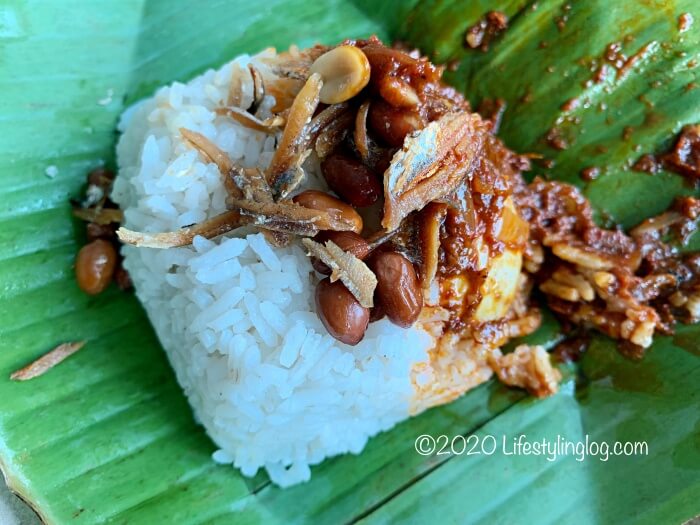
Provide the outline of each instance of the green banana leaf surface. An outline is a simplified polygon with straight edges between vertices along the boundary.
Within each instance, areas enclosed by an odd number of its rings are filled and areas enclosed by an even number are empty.
[[[212,463],[213,446],[193,417],[136,297],[112,289],[95,298],[79,292],[71,271],[75,253],[84,240],[81,225],[71,218],[69,200],[80,195],[88,170],[100,165],[114,166],[115,125],[122,109],[166,83],[188,78],[245,52],[370,36],[408,42],[451,67],[446,77],[476,104],[487,98],[503,98],[507,104],[500,136],[515,150],[543,155],[554,163],[534,165],[534,172],[580,185],[596,207],[600,220],[628,227],[665,209],[676,195],[697,193],[681,177],[664,171],[652,176],[629,169],[639,155],[663,151],[683,125],[700,122],[700,4],[695,0],[436,0],[211,1],[159,0],[0,0],[0,463],[8,484],[48,523],[429,523],[681,523],[700,513],[700,326],[680,326],[673,337],[658,337],[643,362],[624,360],[609,340],[596,336],[580,364],[567,369],[560,393],[541,402],[491,381],[449,405],[431,410],[373,438],[361,454],[333,458],[312,469],[311,482],[281,491],[262,475],[246,480],[233,468]],[[501,446],[524,433],[529,441],[646,442],[647,454],[601,457],[507,455]],[[62,342],[85,339],[85,348],[42,377],[21,383],[9,381],[9,374]],[[493,8],[508,14],[510,27],[483,51],[464,47],[464,32]],[[471,454],[417,454],[413,443],[422,434],[464,437]],[[588,82],[613,42],[636,60],[623,75],[610,70],[600,82]],[[535,339],[550,346],[559,337],[556,322],[550,317]],[[567,141],[568,149],[552,149],[545,137],[554,126]],[[590,166],[599,168],[600,177],[586,183],[579,174]],[[681,33],[678,16],[690,12],[696,22]]]

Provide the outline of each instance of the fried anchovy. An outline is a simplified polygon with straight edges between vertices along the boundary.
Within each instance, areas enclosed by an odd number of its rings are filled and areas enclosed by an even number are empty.
[[[123,227],[117,230],[118,239],[123,243],[141,247],[162,249],[176,247],[186,246],[191,244],[195,236],[201,236],[210,239],[218,236],[244,225],[252,223],[253,219],[243,215],[237,211],[227,211],[212,218],[192,226],[183,228],[174,232],[154,233],[136,232]]]
[[[251,74],[253,82],[253,100],[252,104],[248,109],[249,113],[254,114],[256,113],[263,101],[265,96],[265,87],[261,73],[251,64],[249,64],[248,68]]]
[[[403,218],[413,211],[421,209],[431,201],[439,200],[452,193],[463,180],[470,175],[473,170],[484,143],[484,138],[488,132],[485,124],[478,115],[462,112],[460,113],[448,113],[415,134],[407,137],[402,148],[395,154],[389,167],[384,174],[384,190],[385,200],[382,226],[390,231],[399,227]]]
[[[359,107],[355,118],[354,139],[355,145],[364,163],[368,163],[369,159],[370,149],[369,140],[367,132],[367,118],[370,102],[368,99]]]
[[[247,128],[263,132],[269,134],[274,134],[280,127],[284,125],[285,121],[281,116],[276,115],[265,120],[261,120],[248,112],[236,107],[227,107],[225,108],[217,108],[215,111],[217,115],[226,116],[231,118]]]
[[[353,223],[332,215],[325,211],[310,209],[289,201],[264,203],[245,200],[232,200],[228,203],[230,208],[255,219],[253,223],[265,228],[306,236],[312,236],[322,230],[349,231],[353,229]]]
[[[25,381],[40,376],[79,350],[85,345],[86,341],[73,342],[61,344],[23,368],[14,372],[10,376],[10,380],[21,381]]]
[[[210,162],[216,164],[222,177],[222,181],[227,192],[231,197],[236,198],[242,197],[242,193],[239,187],[232,181],[232,174],[235,167],[229,156],[222,150],[202,134],[181,127],[179,130],[184,139]]]
[[[308,79],[291,106],[284,131],[267,172],[267,178],[274,195],[278,199],[286,196],[296,187],[303,177],[303,171],[300,165],[300,159],[308,149],[309,139],[309,123],[318,105],[320,92],[323,82],[319,74],[313,74]]]
[[[352,254],[344,251],[330,240],[323,245],[310,239],[302,239],[302,243],[309,251],[311,255],[317,257],[332,270],[330,281],[334,282],[340,279],[347,288],[360,303],[363,307],[370,308],[374,306],[373,297],[377,282],[377,278],[365,263]]]

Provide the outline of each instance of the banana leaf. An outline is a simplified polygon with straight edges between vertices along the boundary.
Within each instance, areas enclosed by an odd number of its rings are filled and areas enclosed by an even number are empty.
[[[269,1],[265,2],[121,0],[85,1],[6,0],[0,3],[0,465],[9,486],[30,504],[46,523],[338,523],[361,522],[560,523],[680,523],[700,513],[700,358],[700,326],[679,327],[674,337],[659,337],[643,362],[632,362],[619,357],[611,341],[597,336],[579,366],[570,369],[559,394],[541,402],[490,381],[449,405],[428,411],[371,440],[361,455],[336,457],[314,468],[310,483],[280,491],[262,475],[246,480],[234,469],[211,462],[214,446],[195,422],[137,299],[112,289],[99,297],[86,297],[75,286],[72,269],[75,252],[84,240],[80,225],[71,219],[69,199],[79,195],[88,169],[114,164],[115,124],[122,109],[167,82],[186,79],[243,52],[375,35],[416,45],[439,62],[459,65],[447,77],[476,104],[486,98],[503,98],[508,104],[500,134],[512,148],[553,159],[553,165],[536,164],[535,172],[581,185],[602,219],[628,226],[665,208],[675,195],[697,193],[676,175],[664,172],[652,176],[629,169],[640,154],[665,150],[681,126],[700,121],[700,17],[697,0],[538,1],[510,0]],[[600,442],[647,442],[647,454],[601,457],[506,455],[505,451],[420,456],[413,445],[421,434],[463,436],[482,444],[518,438]],[[86,347],[38,380],[11,383],[9,374],[61,342],[86,339]],[[464,33],[492,8],[508,14],[510,27],[483,51],[464,47]],[[611,71],[601,83],[587,84],[609,43],[620,42],[626,56],[640,55],[623,76]],[[556,322],[550,317],[534,340],[550,345],[559,337]],[[556,125],[570,146],[565,150],[552,149],[545,138]],[[697,22],[681,34],[678,17],[687,11]],[[581,170],[595,166],[601,171],[596,181],[582,181]]]

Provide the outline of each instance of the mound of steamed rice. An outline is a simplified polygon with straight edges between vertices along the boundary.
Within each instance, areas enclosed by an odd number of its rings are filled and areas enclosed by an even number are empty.
[[[429,362],[428,353],[435,340],[420,328],[402,329],[385,319],[371,324],[361,344],[351,348],[328,335],[314,311],[313,293],[317,279],[308,258],[298,245],[273,249],[259,232],[238,231],[212,241],[196,237],[193,246],[163,250],[124,246],[125,266],[198,420],[220,449],[213,455],[216,462],[233,464],[249,477],[264,467],[274,483],[284,486],[310,479],[310,466],[332,455],[361,451],[369,437],[410,416],[415,387],[410,372],[416,365]],[[241,165],[267,167],[275,146],[275,137],[254,131],[213,112],[225,103],[233,71],[231,62],[217,71],[210,70],[186,84],[177,83],[159,90],[154,97],[136,104],[124,113],[120,125],[122,135],[117,148],[119,171],[112,196],[125,212],[125,227],[148,232],[172,231],[225,211],[225,194],[216,165],[204,163],[198,153],[184,143],[178,130],[182,127],[204,134]],[[311,159],[306,165],[311,185],[320,186],[317,163]],[[256,56],[235,59],[241,65],[253,60],[261,71],[266,67]],[[242,77],[244,93],[253,96],[250,78]],[[263,112],[275,102],[269,96],[263,105]]]

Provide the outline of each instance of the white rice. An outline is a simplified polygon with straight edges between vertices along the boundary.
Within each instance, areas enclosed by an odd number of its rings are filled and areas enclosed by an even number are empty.
[[[301,247],[272,248],[261,233],[239,231],[212,241],[197,237],[192,247],[163,250],[124,247],[125,265],[197,418],[220,449],[212,455],[215,462],[232,464],[248,477],[265,467],[273,482],[285,486],[310,479],[310,467],[335,454],[360,452],[370,437],[408,417],[414,391],[410,373],[415,364],[426,361],[434,339],[420,328],[402,329],[385,320],[371,324],[362,342],[353,348],[330,337],[314,312],[313,290],[318,279]],[[229,154],[234,161],[246,166],[268,166],[276,138],[251,130],[213,112],[227,97],[232,70],[232,62],[217,71],[210,70],[186,84],[175,83],[125,111],[119,127],[123,133],[117,148],[119,171],[112,196],[125,211],[125,226],[144,232],[171,231],[225,211],[225,194],[216,165],[204,163],[198,153],[182,142],[178,128],[183,127],[202,133]],[[243,57],[235,60],[242,65],[252,60],[263,69],[257,58]],[[245,94],[252,93],[249,79],[244,79]],[[306,164],[312,175],[317,164],[312,159]],[[270,107],[274,100],[266,100],[264,107]]]

